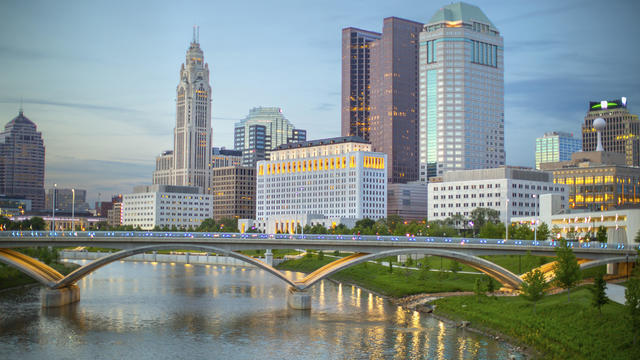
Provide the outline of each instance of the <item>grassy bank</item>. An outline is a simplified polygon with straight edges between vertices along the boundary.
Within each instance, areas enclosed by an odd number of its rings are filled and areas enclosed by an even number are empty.
[[[548,296],[538,303],[534,314],[532,304],[521,297],[482,298],[479,302],[475,296],[463,296],[443,298],[435,301],[436,307],[435,313],[456,320],[467,320],[471,322],[471,326],[495,330],[533,347],[542,353],[544,358],[553,359],[637,359],[640,347],[632,348],[629,324],[624,307],[616,302],[603,306],[602,315],[590,305],[591,293],[584,287],[571,292],[571,302],[567,303],[566,293]]]
[[[489,279],[484,275],[443,273],[430,271],[426,273],[419,271],[395,268],[389,273],[389,267],[371,263],[365,263],[345,269],[335,274],[331,278],[340,281],[354,283],[365,288],[387,296],[398,297],[422,293],[450,292],[461,291],[473,291],[476,279]],[[322,260],[316,255],[295,260],[290,260],[278,265],[279,269],[308,273],[335,260],[335,258],[325,256]],[[496,288],[500,288],[497,281]]]
[[[36,283],[36,280],[16,269],[0,263],[0,290],[24,285]],[[70,264],[65,264],[55,262],[47,264],[62,274],[65,275],[76,269],[80,265]]]

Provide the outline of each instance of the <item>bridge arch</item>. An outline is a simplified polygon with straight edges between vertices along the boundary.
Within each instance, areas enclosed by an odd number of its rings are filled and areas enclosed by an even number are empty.
[[[0,251],[0,263],[3,263],[17,269],[42,284],[49,287],[53,287],[56,283],[64,278],[64,276],[51,267],[27,255],[21,253],[14,250],[2,248]]]
[[[262,269],[282,280],[295,288],[296,284],[282,273],[271,266],[255,258],[232,251],[210,246],[202,245],[176,244],[162,244],[160,245],[152,245],[131,249],[124,250],[104,256],[78,268],[66,276],[64,276],[49,266],[33,258],[13,250],[7,249],[0,249],[0,262],[4,263],[15,268],[36,280],[47,287],[54,289],[60,289],[71,285],[100,268],[109,264],[127,257],[151,251],[160,250],[182,249],[197,250],[217,253],[237,259]]]
[[[412,254],[421,254],[438,256],[454,260],[474,268],[484,273],[500,282],[504,286],[513,289],[519,289],[523,281],[518,276],[506,269],[489,261],[476,256],[466,254],[454,251],[426,248],[428,249],[409,249],[389,250],[371,254],[357,253],[347,257],[338,260],[314,271],[302,280],[297,283],[297,288],[301,289],[305,289],[310,287],[319,281],[339,271],[352,266],[382,257]]]
[[[295,283],[278,270],[258,259],[232,251],[215,247],[203,245],[179,244],[164,244],[160,245],[150,245],[132,249],[128,249],[117,252],[95,260],[77,269],[56,283],[52,288],[61,288],[73,284],[84,277],[100,268],[113,262],[131,256],[151,251],[160,250],[182,249],[197,250],[217,253],[237,259],[262,269],[282,280],[291,286],[295,286]]]

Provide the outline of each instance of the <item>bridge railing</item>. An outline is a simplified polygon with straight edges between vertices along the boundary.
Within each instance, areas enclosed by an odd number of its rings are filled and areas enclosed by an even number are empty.
[[[115,238],[144,238],[209,239],[249,239],[258,240],[262,239],[301,240],[340,240],[363,241],[403,242],[412,243],[448,243],[461,245],[472,244],[485,244],[536,247],[556,247],[560,243],[555,240],[529,240],[470,238],[431,237],[408,235],[404,236],[382,235],[345,235],[323,234],[279,234],[204,232],[178,232],[156,231],[38,231],[29,230],[21,231],[13,231],[0,231],[0,239],[20,239],[59,238],[63,239],[78,238],[106,239]],[[622,250],[627,249],[640,249],[640,245],[620,243],[610,243],[590,242],[568,241],[568,247],[577,248]]]

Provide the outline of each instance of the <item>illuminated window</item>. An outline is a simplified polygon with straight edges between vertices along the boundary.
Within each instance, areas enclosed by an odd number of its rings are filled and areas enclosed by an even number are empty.
[[[574,178],[566,178],[566,184],[569,185],[574,184]]]

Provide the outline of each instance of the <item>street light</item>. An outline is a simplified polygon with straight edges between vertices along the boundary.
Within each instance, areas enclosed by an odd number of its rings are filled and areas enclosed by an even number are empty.
[[[72,208],[71,223],[72,231],[75,231],[74,218],[75,199],[75,190],[76,189],[72,188]]]
[[[53,202],[52,209],[52,230],[55,231],[55,210],[56,204],[55,206],[56,198],[56,194],[57,184],[54,183],[53,195],[53,199],[52,204]]]
[[[537,220],[538,212],[538,208],[536,200],[537,198],[536,194],[533,194],[534,202],[534,241],[537,241],[537,232],[538,218]]]
[[[505,241],[509,240],[508,239],[509,224],[508,209],[509,200],[507,197],[505,205],[505,226],[506,230]],[[508,197],[508,194],[507,195]]]

